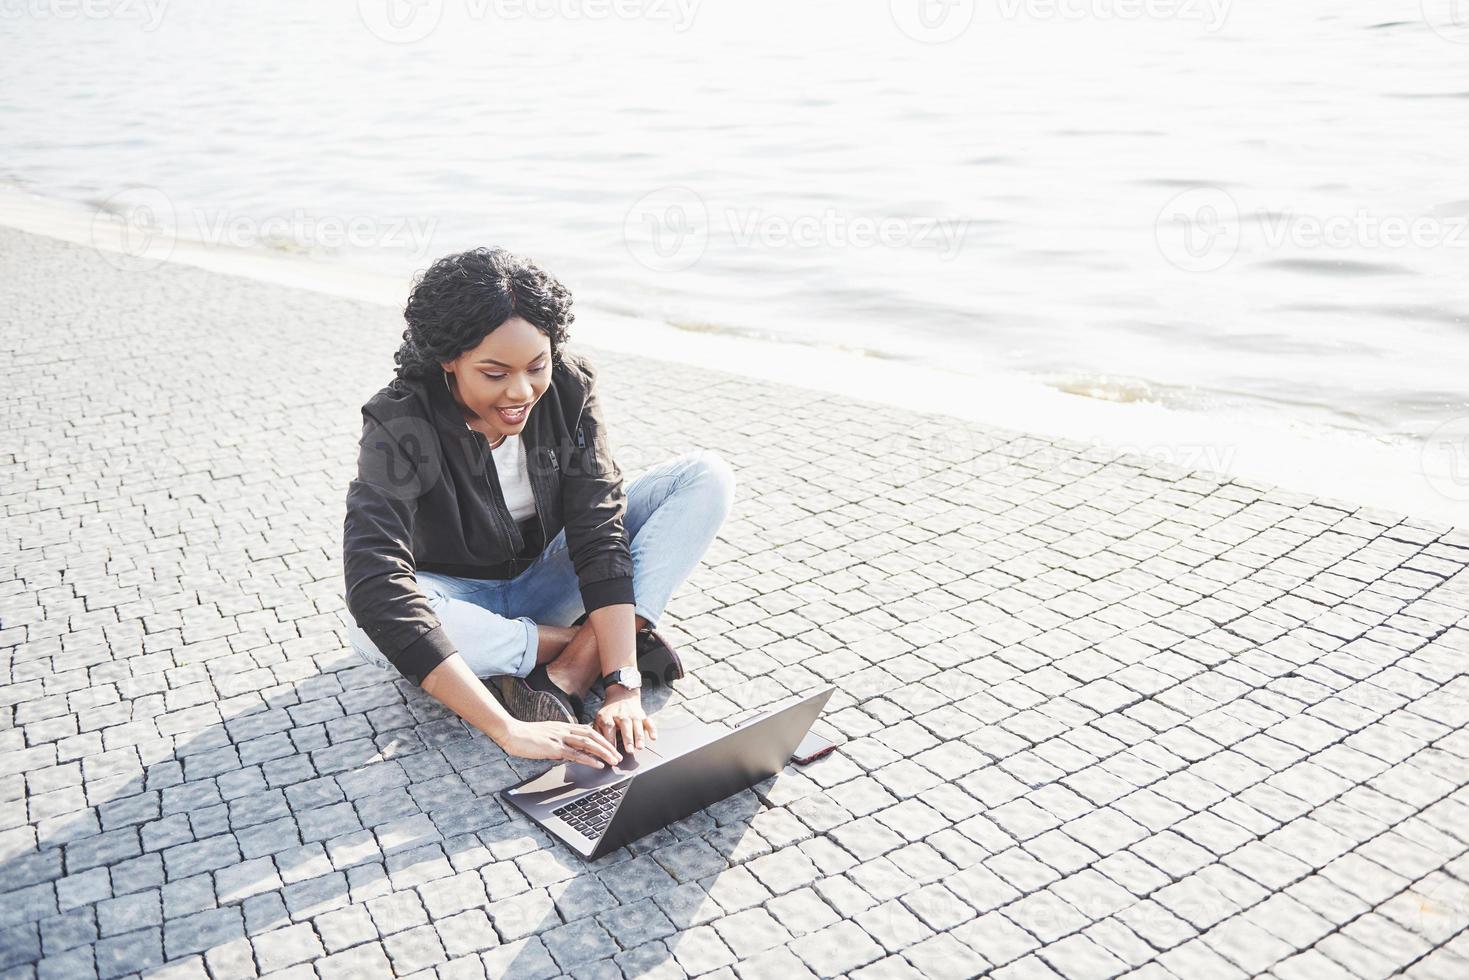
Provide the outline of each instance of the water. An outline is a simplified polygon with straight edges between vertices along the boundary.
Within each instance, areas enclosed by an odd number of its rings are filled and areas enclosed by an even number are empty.
[[[1072,0],[962,4],[927,34],[906,1],[624,0],[622,18],[594,0],[299,4],[98,0],[99,16],[68,17],[30,0],[0,15],[0,180],[44,196],[133,214],[140,201],[181,237],[375,268],[421,268],[438,255],[483,243],[531,254],[572,287],[579,303],[705,331],[851,350],[983,376],[1012,375],[1062,392],[1388,442],[1419,442],[1468,418],[1469,192],[1463,177],[1469,104],[1469,36],[1448,0],[1362,3]],[[442,17],[420,41],[380,38],[414,12]],[[355,220],[357,232],[338,244],[331,233]],[[903,402],[903,390],[873,391],[874,398]]]

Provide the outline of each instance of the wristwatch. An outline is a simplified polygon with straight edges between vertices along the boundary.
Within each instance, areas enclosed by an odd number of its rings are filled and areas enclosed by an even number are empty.
[[[619,668],[604,676],[602,680],[605,688],[615,684],[630,690],[637,690],[642,686],[641,673],[636,667],[629,666]]]

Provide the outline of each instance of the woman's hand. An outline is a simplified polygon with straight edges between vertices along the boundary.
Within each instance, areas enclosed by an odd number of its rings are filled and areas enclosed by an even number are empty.
[[[547,722],[531,723],[512,720],[498,744],[508,753],[525,758],[538,759],[564,760],[602,768],[619,763],[621,757],[612,744],[590,726],[563,722]]]
[[[614,684],[612,689],[606,693],[603,706],[599,709],[593,721],[593,727],[610,743],[615,745],[617,735],[621,734],[624,750],[643,749],[645,735],[651,739],[656,739],[656,729],[652,719],[645,714],[642,708],[639,689],[629,690]]]

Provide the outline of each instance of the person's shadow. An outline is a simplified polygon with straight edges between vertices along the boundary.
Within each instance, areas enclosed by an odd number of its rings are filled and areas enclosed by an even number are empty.
[[[7,826],[0,834],[0,971],[35,966],[38,976],[115,978],[198,957],[214,976],[272,972],[328,956],[354,976],[401,974],[462,957],[478,956],[491,977],[561,974],[614,955],[632,973],[646,972],[673,954],[663,940],[718,913],[706,890],[720,873],[747,856],[746,835],[776,777],[592,862],[584,861],[499,799],[499,792],[550,764],[510,757],[408,681],[364,663],[342,640],[343,631],[314,634],[320,673],[249,696],[229,697],[228,670],[241,669],[240,692],[259,687],[241,655],[225,655],[194,666],[212,675],[224,698],[171,709],[168,694],[155,699],[154,719],[122,719],[93,687],[76,715],[86,732],[24,749],[12,735],[0,766]],[[662,722],[686,712],[684,695],[659,686],[644,693],[647,710]],[[774,702],[789,692],[754,682],[747,694],[754,704]],[[48,709],[42,699],[17,706],[18,720]],[[32,720],[25,730],[31,738],[46,731],[45,721]],[[702,688],[692,674],[679,685]]]

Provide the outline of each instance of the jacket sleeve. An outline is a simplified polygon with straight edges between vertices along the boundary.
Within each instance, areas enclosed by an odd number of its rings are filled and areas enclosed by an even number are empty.
[[[577,575],[583,606],[588,613],[603,606],[635,602],[629,537],[624,526],[626,499],[622,474],[614,460],[595,383],[596,371],[585,359],[580,363],[588,378],[585,403],[571,439],[562,476],[563,511],[568,550]]]
[[[405,441],[428,437],[424,431],[396,425],[382,425],[364,410],[364,429],[359,445],[358,474],[348,487],[343,537],[346,602],[353,619],[398,671],[418,685],[439,664],[457,652],[416,581],[411,545],[418,498],[429,471],[437,472],[420,441],[405,450]]]

